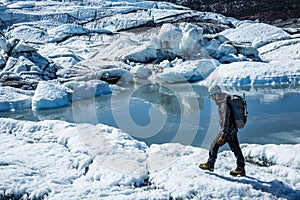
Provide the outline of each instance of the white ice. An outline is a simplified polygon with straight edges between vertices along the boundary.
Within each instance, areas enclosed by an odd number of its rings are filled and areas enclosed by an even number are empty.
[[[208,151],[200,148],[173,143],[147,146],[118,129],[104,125],[74,124],[58,121],[29,122],[1,118],[0,122],[1,138],[2,144],[0,148],[1,156],[0,161],[1,181],[0,194],[17,198],[25,198],[34,199],[46,197],[50,199],[98,199],[166,199],[170,198],[211,199],[238,199],[242,197],[257,199],[296,199],[300,197],[300,159],[298,155],[300,145],[254,145],[242,144],[242,148],[246,161],[247,177],[231,177],[228,172],[235,167],[235,159],[233,153],[229,151],[225,151],[219,154],[214,173],[200,170],[197,165],[206,160]]]
[[[300,64],[300,60],[285,60],[285,62],[275,60],[269,63],[257,62],[236,62],[229,64],[224,64],[220,65],[217,69],[212,72],[203,83],[209,85],[216,84],[234,86],[246,86],[269,85],[286,85],[295,83],[299,85],[300,70],[299,66]]]
[[[10,87],[0,87],[0,111],[12,111],[24,109],[32,107],[31,106],[31,99],[33,94],[29,92],[27,92],[17,89]]]

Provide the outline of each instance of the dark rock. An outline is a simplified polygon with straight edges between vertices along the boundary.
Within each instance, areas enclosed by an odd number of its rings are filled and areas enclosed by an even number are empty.
[[[300,18],[300,6],[299,1],[289,0],[282,1],[280,0],[157,0],[160,1],[165,1],[188,7],[194,10],[213,12],[222,14],[228,16],[234,17],[240,19],[249,19],[253,20],[258,19],[264,22],[268,22],[280,19],[286,20],[292,18]]]

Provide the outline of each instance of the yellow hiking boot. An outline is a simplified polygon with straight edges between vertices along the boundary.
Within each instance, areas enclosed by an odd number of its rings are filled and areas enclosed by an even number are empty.
[[[199,165],[199,169],[200,168],[204,170],[207,170],[213,172],[214,170],[214,168],[213,167],[209,167],[206,163],[203,163]]]
[[[245,169],[241,167],[237,167],[237,168],[231,171],[230,170],[230,175],[235,176],[246,176]]]

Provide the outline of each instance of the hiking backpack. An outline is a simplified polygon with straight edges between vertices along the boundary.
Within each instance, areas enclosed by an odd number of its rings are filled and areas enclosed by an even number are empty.
[[[236,127],[240,129],[244,127],[247,121],[247,113],[248,115],[247,107],[247,103],[245,99],[245,94],[243,94],[243,97],[242,97],[238,95],[233,95],[231,99],[228,100],[230,107],[231,107],[234,114],[234,116]]]

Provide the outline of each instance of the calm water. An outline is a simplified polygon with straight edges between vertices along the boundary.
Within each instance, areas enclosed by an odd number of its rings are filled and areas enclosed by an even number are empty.
[[[176,142],[184,144],[190,144],[194,146],[208,147],[211,141],[219,131],[218,122],[218,117],[215,103],[207,98],[207,88],[196,84],[155,85],[147,83],[120,91],[116,91],[111,94],[83,101],[77,101],[68,107],[57,109],[36,111],[26,110],[11,112],[0,112],[0,117],[37,121],[51,119],[56,119],[70,122],[83,123],[83,122],[96,124],[101,123],[120,128],[137,139],[144,141],[149,145],[154,143],[158,144],[172,142]],[[241,143],[274,144],[293,144],[300,143],[300,108],[299,104],[300,100],[300,86],[284,87],[237,88],[225,88],[228,93],[241,95],[245,92],[248,105],[249,116],[246,127],[240,130],[239,137]]]

